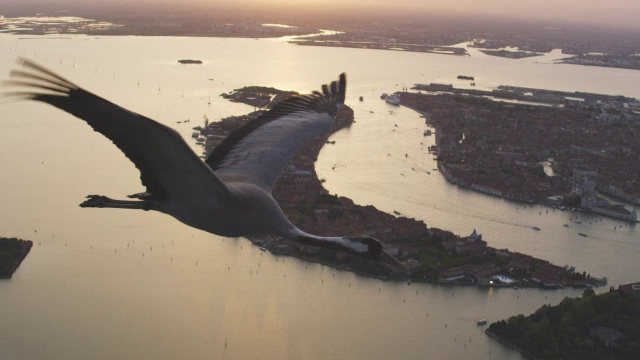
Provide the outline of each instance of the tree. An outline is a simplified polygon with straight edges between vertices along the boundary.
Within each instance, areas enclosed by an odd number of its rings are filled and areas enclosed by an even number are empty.
[[[583,299],[586,298],[590,297],[595,295],[595,291],[591,288],[588,288],[584,290],[582,295]]]

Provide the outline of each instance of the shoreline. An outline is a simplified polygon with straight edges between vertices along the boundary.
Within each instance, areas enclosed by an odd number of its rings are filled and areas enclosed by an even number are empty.
[[[524,357],[527,359],[535,359],[535,357],[531,354],[526,352],[522,349],[517,346],[516,345],[509,342],[505,339],[498,335],[486,329],[485,331],[484,329],[484,334],[493,339],[497,341],[503,345],[513,350],[518,352]]]
[[[10,238],[0,237],[0,259],[4,261],[0,261],[0,279],[10,279],[31,250],[33,242],[29,240],[24,240],[16,238]]]

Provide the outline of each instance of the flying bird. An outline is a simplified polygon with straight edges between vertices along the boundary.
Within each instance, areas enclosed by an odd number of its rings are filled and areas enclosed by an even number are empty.
[[[385,251],[379,241],[370,237],[328,237],[309,234],[298,228],[290,222],[272,196],[272,190],[279,175],[291,159],[305,144],[329,131],[335,120],[337,110],[344,105],[346,86],[346,74],[341,74],[338,80],[322,87],[322,91],[306,95],[295,95],[276,104],[273,108],[232,133],[203,162],[190,148],[179,133],[169,127],[121,107],[83,89],[62,77],[29,60],[19,59],[20,68],[11,71],[11,79],[4,84],[20,88],[4,94],[47,103],[65,111],[83,120],[95,130],[109,139],[131,160],[140,172],[142,184],[147,191],[129,195],[127,200],[118,200],[100,195],[89,195],[80,207],[152,210],[167,214],[192,227],[225,237],[237,237],[258,234],[271,234],[290,239],[302,244],[338,250],[362,257],[383,262],[409,273],[405,266]]]

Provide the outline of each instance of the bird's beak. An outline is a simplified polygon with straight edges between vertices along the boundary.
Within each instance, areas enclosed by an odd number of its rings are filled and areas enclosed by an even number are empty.
[[[380,261],[381,261],[401,270],[408,274],[411,274],[411,271],[403,264],[394,257],[389,254],[385,251],[383,250],[378,256]]]

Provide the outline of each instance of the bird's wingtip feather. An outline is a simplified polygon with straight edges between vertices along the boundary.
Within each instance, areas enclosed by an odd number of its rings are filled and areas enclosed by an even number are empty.
[[[63,77],[44,67],[24,57],[19,57],[15,60],[18,65],[19,69],[15,69],[10,72],[10,77],[28,79],[55,85],[66,89],[75,90],[80,88],[77,85]],[[26,71],[20,69],[27,69],[32,71]]]

